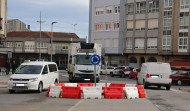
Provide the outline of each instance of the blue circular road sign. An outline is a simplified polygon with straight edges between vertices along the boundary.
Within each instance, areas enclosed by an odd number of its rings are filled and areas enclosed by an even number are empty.
[[[90,58],[90,60],[91,64],[96,65],[98,65],[100,62],[100,56],[96,55],[92,55]]]

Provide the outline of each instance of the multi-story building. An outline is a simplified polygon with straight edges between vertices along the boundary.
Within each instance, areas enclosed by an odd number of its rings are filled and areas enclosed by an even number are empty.
[[[7,23],[7,34],[8,32],[19,31],[29,31],[30,29],[30,25],[28,25],[28,29],[26,28],[26,24],[21,21],[17,19],[10,19],[12,20],[8,20]]]
[[[5,39],[6,35],[7,23],[7,0],[0,0],[0,44],[1,46],[1,42]]]
[[[9,32],[7,35],[5,43],[4,41],[4,46],[8,47],[6,48],[2,48],[2,50],[4,49],[5,51],[3,52],[10,51],[12,54],[11,60],[17,60],[15,61],[19,64],[22,60],[39,60],[40,53],[41,55],[41,59],[44,60],[50,61],[50,57],[51,53],[53,53],[53,59],[51,59],[59,65],[62,64],[67,64],[68,60],[68,52],[70,45],[70,43],[83,42],[85,42],[85,39],[80,39],[76,34],[72,33],[68,33],[54,32],[53,35],[53,50],[52,52],[51,46],[51,32],[42,32],[41,35],[41,49],[40,46],[40,32],[36,32],[31,31],[27,32]],[[8,58],[7,59],[8,56],[6,52],[3,57],[4,58],[0,58],[1,59],[6,60],[4,61],[1,60],[1,66]]]
[[[126,60],[126,64],[135,67],[139,67],[142,63],[147,62],[172,62],[176,60],[185,61],[190,61],[190,37],[189,33],[188,33],[190,29],[189,24],[190,26],[189,19],[190,21],[189,12],[190,12],[189,8],[189,4],[190,0],[120,0],[120,14],[118,15],[119,19],[119,31],[116,33],[119,33],[117,44],[115,40],[109,43],[112,44],[108,49],[115,45],[119,48],[115,54],[119,54],[123,53],[124,57]],[[89,32],[90,42],[96,42],[95,39],[100,38],[104,39],[105,37],[112,38],[106,35],[113,35],[113,32],[105,32],[104,26],[102,31],[97,31],[96,24],[97,20],[99,23],[103,21],[106,16],[106,7],[115,2],[116,1],[98,0],[91,0],[90,19],[90,27]],[[115,17],[109,16],[111,18],[105,18],[106,22]],[[100,11],[99,7],[102,6],[104,10]],[[102,45],[108,44],[104,41],[100,43],[104,44]],[[96,13],[96,10],[99,10],[99,12]],[[97,13],[101,15],[96,16]]]
[[[119,43],[119,30],[120,26],[119,22],[120,16],[120,0],[90,0],[90,5],[89,30],[89,42],[94,43],[102,44],[102,55],[104,55],[105,61],[108,61],[108,65],[122,65],[126,64],[125,58],[126,57],[122,56],[123,52],[119,50],[121,49]]]

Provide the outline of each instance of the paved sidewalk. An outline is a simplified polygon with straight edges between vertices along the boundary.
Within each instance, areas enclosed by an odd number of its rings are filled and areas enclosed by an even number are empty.
[[[9,75],[4,75],[0,76],[0,88],[6,88],[7,87],[9,78],[12,74],[10,71]]]

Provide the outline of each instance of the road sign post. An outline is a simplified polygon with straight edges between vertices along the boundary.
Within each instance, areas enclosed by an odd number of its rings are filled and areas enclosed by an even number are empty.
[[[92,55],[90,59],[91,64],[95,65],[94,66],[94,81],[96,87],[96,65],[99,65],[100,61],[100,56],[96,55]]]

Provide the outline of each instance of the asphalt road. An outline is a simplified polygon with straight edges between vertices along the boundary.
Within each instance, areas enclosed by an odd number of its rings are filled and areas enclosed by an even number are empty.
[[[172,86],[171,90],[169,91],[168,91],[164,88],[159,89],[156,87],[151,87],[147,89],[146,88],[147,98],[141,99],[72,99],[54,98],[50,98],[46,97],[46,91],[43,91],[43,93],[29,92],[18,92],[15,94],[9,94],[7,88],[0,88],[0,111],[90,111],[125,111],[189,111],[190,107],[190,93],[178,89],[190,89],[190,86]],[[136,84],[136,80],[132,79],[116,77],[109,77],[108,75],[108,82],[133,84]],[[68,82],[68,76],[66,72],[61,70],[60,75],[60,82]],[[105,82],[105,76],[101,74],[101,81],[99,82]]]

